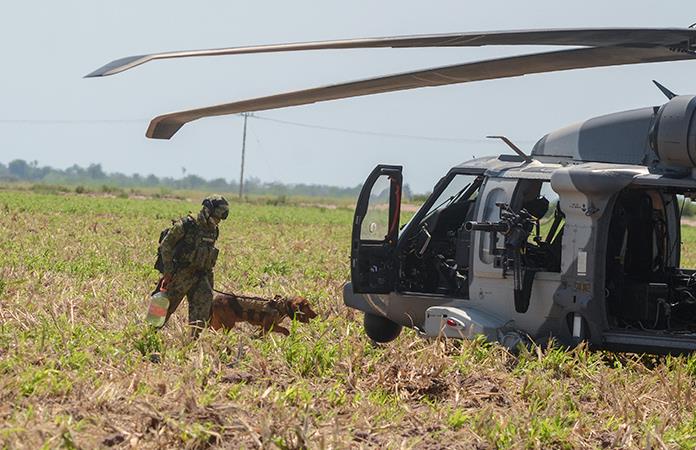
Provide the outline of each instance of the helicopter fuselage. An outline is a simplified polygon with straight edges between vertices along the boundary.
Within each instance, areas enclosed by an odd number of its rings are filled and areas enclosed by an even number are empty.
[[[691,118],[696,102],[692,96],[675,97],[662,107],[646,108],[591,119],[544,136],[533,148],[531,161],[514,154],[475,159],[456,166],[436,185],[431,196],[400,231],[392,225],[399,220],[401,171],[399,166],[378,166],[365,184],[356,208],[351,259],[352,281],[344,287],[344,304],[366,312],[366,333],[380,342],[394,338],[400,325],[415,328],[427,335],[472,338],[478,335],[512,346],[529,339],[543,341],[552,338],[567,346],[586,341],[595,348],[666,353],[696,350],[696,271],[682,267],[681,224],[685,199],[696,194],[696,181],[689,166],[692,147]]]

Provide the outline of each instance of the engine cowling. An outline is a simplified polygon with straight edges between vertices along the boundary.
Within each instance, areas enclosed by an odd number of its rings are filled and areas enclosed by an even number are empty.
[[[661,163],[667,166],[691,168],[696,168],[696,96],[675,96],[658,110],[657,116],[650,134],[650,143]]]

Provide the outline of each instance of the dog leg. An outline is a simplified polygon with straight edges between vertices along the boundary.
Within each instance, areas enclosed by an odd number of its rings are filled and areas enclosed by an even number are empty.
[[[211,318],[209,322],[209,327],[213,329],[214,330],[219,330],[222,326],[221,322],[216,314],[212,314]]]
[[[264,335],[271,331],[280,333],[286,336],[290,334],[289,330],[283,327],[271,320],[262,322],[262,332]]]
[[[280,333],[286,336],[289,336],[290,332],[288,329],[278,325],[275,325],[272,331]]]

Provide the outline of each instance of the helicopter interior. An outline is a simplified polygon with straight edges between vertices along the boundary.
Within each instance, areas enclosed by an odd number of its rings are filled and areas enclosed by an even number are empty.
[[[608,232],[607,243],[605,291],[608,320],[612,329],[640,331],[686,333],[696,332],[696,270],[679,267],[684,263],[681,252],[682,217],[686,200],[682,192],[662,191],[657,189],[631,188],[623,191],[619,194],[614,206]]]
[[[425,214],[417,214],[414,218],[418,224],[411,236],[403,236],[407,243],[400,255],[399,290],[422,293],[445,294],[464,298],[468,297],[468,279],[469,253],[471,240],[470,233],[462,229],[466,220],[473,220],[476,200],[484,177],[461,174],[457,174],[441,192],[433,202],[430,198],[430,206]]]
[[[561,262],[561,249],[565,218],[558,201],[558,197],[551,188],[549,181],[521,179],[516,189],[511,207],[514,211],[525,210],[532,216],[533,228],[530,233],[524,252],[523,262],[526,270],[531,273],[538,272],[560,272]],[[552,198],[552,204],[548,199]]]
[[[444,295],[468,299],[469,292],[472,239],[472,231],[466,229],[465,224],[475,219],[477,199],[484,179],[480,176],[457,174],[430,205],[425,214],[416,214],[417,226],[409,227],[409,235],[401,236],[405,243],[399,251],[400,267],[397,289],[401,291]],[[551,208],[545,194],[552,193],[548,182],[539,180],[522,180],[518,182],[511,204],[512,209],[516,211],[523,209],[531,214],[529,239],[525,243],[523,263],[526,271],[530,276],[527,281],[530,290],[534,273],[541,271],[560,272],[561,251],[564,217],[557,204]],[[493,244],[500,248],[504,246],[504,237],[501,233],[487,232]]]

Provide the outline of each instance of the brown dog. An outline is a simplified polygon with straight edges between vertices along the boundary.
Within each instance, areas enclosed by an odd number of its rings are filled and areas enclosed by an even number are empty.
[[[210,327],[216,330],[233,328],[236,322],[245,322],[262,327],[264,333],[271,330],[289,336],[289,330],[279,325],[285,317],[296,318],[299,322],[308,323],[310,319],[317,317],[317,313],[312,310],[308,301],[302,297],[282,298],[278,296],[271,300],[256,297],[240,296],[233,294],[217,293],[213,299]]]

